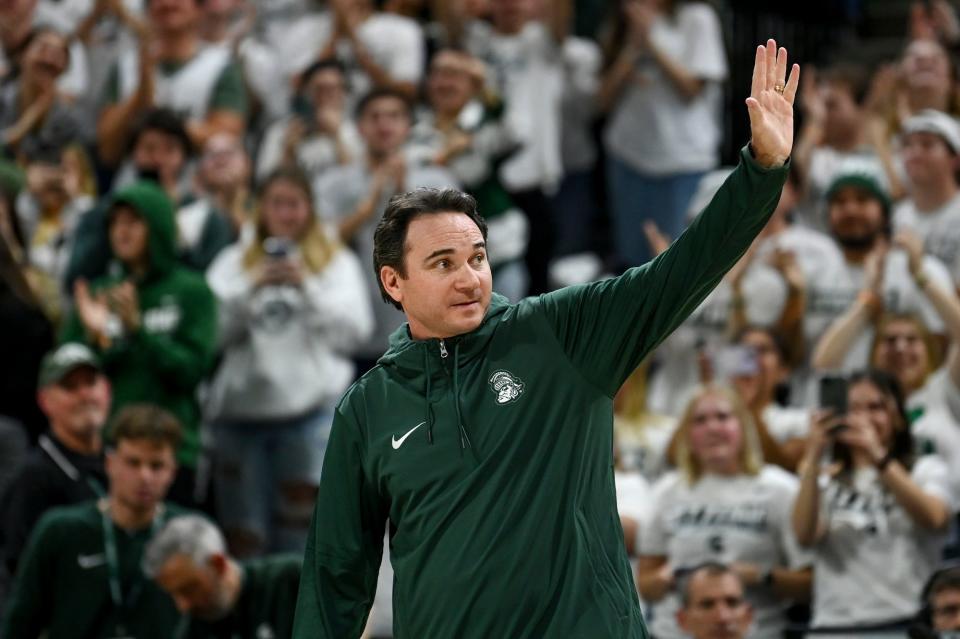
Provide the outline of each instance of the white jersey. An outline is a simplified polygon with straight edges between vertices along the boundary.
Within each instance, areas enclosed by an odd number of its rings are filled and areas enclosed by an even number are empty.
[[[920,212],[912,200],[904,199],[894,209],[893,219],[896,230],[913,230],[924,242],[925,252],[937,258],[947,266],[955,283],[960,283],[960,192],[936,210]]]
[[[515,190],[542,188],[549,191],[558,184],[562,175],[561,140],[561,102],[563,97],[564,79],[561,50],[544,24],[530,21],[517,35],[505,35],[497,33],[486,23],[475,21],[469,25],[467,33],[467,47],[470,53],[487,63],[491,71],[490,80],[494,88],[505,100],[507,110],[505,116],[506,123],[519,137],[523,147],[502,165],[500,173],[501,180],[508,189]]]
[[[202,120],[207,116],[217,83],[232,60],[230,48],[219,45],[207,45],[200,48],[192,58],[170,74],[163,73],[157,65],[154,70],[154,104],[159,107],[166,107],[174,110],[193,120]],[[125,100],[136,91],[139,81],[139,53],[133,48],[123,53],[118,61],[119,96],[120,100]]]
[[[853,626],[899,620],[914,616],[918,610],[922,588],[940,560],[945,534],[929,532],[917,526],[891,493],[884,489],[875,469],[865,468],[854,472],[850,482],[822,477],[821,514],[826,525],[826,536],[814,548],[813,626]],[[941,499],[954,511],[955,498],[951,489],[946,465],[938,456],[928,455],[918,460],[911,472],[911,477],[924,491]]]
[[[776,467],[765,466],[757,476],[741,475],[735,477],[705,476],[691,487],[680,472],[671,472],[658,481],[653,490],[653,512],[648,524],[641,532],[641,556],[664,556],[675,571],[692,568],[706,561],[715,561],[727,564],[738,561],[756,564],[763,571],[782,566],[798,570],[809,565],[812,559],[794,541],[791,524],[792,506],[799,487],[797,478]],[[748,593],[755,612],[755,638],[779,638],[785,625],[784,604],[775,599],[767,590]],[[675,639],[683,636],[674,616],[680,604],[676,593],[671,593],[652,607],[653,618],[650,631],[660,639]]]
[[[808,293],[808,304],[805,319],[805,333],[810,336],[820,336],[834,320],[844,313],[855,301],[865,282],[865,272],[862,265],[844,262],[811,284]],[[928,299],[916,285],[909,271],[907,254],[901,250],[895,249],[889,252],[885,264],[883,279],[884,309],[888,312],[917,314],[932,333],[941,333],[945,330],[943,322]],[[847,372],[867,366],[874,334],[873,327],[866,327],[848,352],[840,369]],[[952,281],[949,273],[943,264],[935,258],[926,255],[923,267],[924,273],[934,282],[948,290],[952,288]]]

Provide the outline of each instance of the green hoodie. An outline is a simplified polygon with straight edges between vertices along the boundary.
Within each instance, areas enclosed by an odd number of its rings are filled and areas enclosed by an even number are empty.
[[[128,204],[145,220],[149,229],[148,245],[151,267],[142,279],[135,282],[141,310],[141,326],[134,334],[126,334],[118,321],[110,323],[111,346],[100,354],[104,368],[113,386],[113,412],[130,403],[149,402],[167,409],[179,419],[184,429],[184,441],[178,453],[179,462],[188,467],[195,467],[200,445],[198,432],[200,413],[196,397],[197,386],[210,370],[216,348],[216,316],[215,299],[202,276],[179,265],[176,256],[176,230],[172,203],[159,186],[149,181],[142,181],[118,191],[111,205]],[[74,310],[65,326],[62,341],[79,341],[97,348],[87,337],[84,326]],[[115,286],[132,276],[115,260],[115,272],[93,282],[94,292]]]
[[[397,639],[643,638],[646,634],[616,508],[613,465],[613,395],[642,359],[685,319],[744,253],[775,207],[788,169],[763,170],[744,151],[743,160],[707,208],[674,245],[656,259],[617,278],[566,289],[511,305],[496,295],[481,326],[469,334],[443,340],[413,341],[404,327],[393,334],[390,351],[346,393],[335,414],[302,574],[294,637],[355,639],[361,634],[375,590],[385,528],[389,524],[391,559],[395,573],[394,628]]]

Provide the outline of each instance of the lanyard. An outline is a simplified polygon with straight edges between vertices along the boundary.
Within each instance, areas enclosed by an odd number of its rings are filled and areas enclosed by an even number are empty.
[[[75,482],[80,480],[82,476],[97,498],[104,497],[105,493],[101,485],[96,479],[89,475],[82,475],[80,471],[59,451],[54,443],[45,435],[40,435],[38,443],[39,447],[45,451],[50,458],[61,470],[67,477]]]
[[[144,580],[142,576],[131,587],[125,602],[121,585],[119,559],[115,532],[113,522],[109,515],[109,503],[104,497],[98,504],[101,516],[104,538],[104,550],[108,572],[109,588],[112,601],[116,609],[122,613],[125,606],[132,607],[139,597],[143,588]],[[162,528],[164,516],[162,506],[159,506],[151,524],[151,538]],[[126,631],[120,626],[118,630],[121,635]]]

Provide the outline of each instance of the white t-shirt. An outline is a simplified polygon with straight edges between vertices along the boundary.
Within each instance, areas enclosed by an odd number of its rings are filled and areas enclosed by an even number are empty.
[[[698,359],[698,345],[714,354],[727,344],[727,329],[733,301],[732,289],[725,279],[708,296],[704,301],[663,343],[656,351],[657,367],[651,375],[648,400],[650,410],[656,413],[676,416],[682,412],[693,390],[701,383]],[[777,271],[764,263],[754,262],[746,273],[743,284],[748,322],[753,325],[772,326],[780,317],[787,299],[787,285]]]
[[[636,71],[639,76],[625,88],[605,132],[604,141],[607,149],[636,170],[651,175],[660,175],[709,170],[719,163],[719,148],[722,138],[720,123],[722,91],[721,82],[726,79],[728,72],[721,26],[716,12],[705,3],[687,3],[677,9],[675,18],[657,16],[651,28],[650,37],[659,49],[693,75],[706,81],[703,91],[691,100],[681,96],[653,58],[639,60]]]
[[[814,547],[813,626],[851,626],[880,623],[912,617],[919,608],[921,589],[939,562],[945,534],[928,532],[916,525],[892,494],[884,490],[875,469],[867,468],[855,472],[849,484],[833,479],[821,478],[821,508],[827,531],[823,540]],[[955,500],[950,487],[948,469],[939,456],[927,455],[918,460],[911,471],[911,478],[927,493],[940,497],[954,512]]]
[[[319,179],[326,170],[339,165],[336,142],[331,136],[324,134],[310,133],[297,145],[296,156],[298,164],[312,180]],[[284,139],[292,118],[287,117],[273,123],[267,129],[257,155],[256,175],[258,179],[264,179],[269,173],[278,168],[282,160]],[[364,149],[364,144],[352,120],[345,118],[339,129],[340,140],[353,161],[360,159]]]
[[[911,230],[924,240],[925,252],[937,258],[947,266],[955,283],[960,283],[960,192],[950,200],[938,209],[927,212],[920,212],[912,200],[904,199],[895,207],[893,217],[895,228],[899,230]]]
[[[539,22],[530,22],[516,35],[499,34],[487,23],[475,21],[468,25],[466,44],[468,50],[489,65],[490,73],[489,81],[506,102],[506,123],[518,136],[523,147],[502,165],[500,173],[504,185],[511,190],[541,188],[550,191],[557,185],[562,175],[562,164],[560,142],[561,120],[561,103],[564,87],[564,72],[560,47],[554,41],[547,27]]]
[[[648,522],[652,512],[652,497],[651,486],[643,476],[638,473],[631,472],[615,471],[615,478],[616,498],[619,515],[633,519],[641,529]],[[638,538],[640,533],[638,529]]]
[[[418,83],[423,75],[425,56],[425,48],[423,31],[417,22],[398,15],[376,12],[364,21],[357,29],[357,37],[374,62],[396,81]],[[333,32],[332,18],[328,11],[308,15],[288,24],[278,23],[268,36],[268,41],[277,53],[287,74],[292,76],[304,70],[312,63],[327,44]],[[347,68],[348,85],[352,98],[357,99],[373,88],[373,82],[357,61],[350,42],[344,38],[337,43],[336,56]]]
[[[863,266],[844,262],[812,283],[808,290],[808,302],[805,320],[805,332],[809,343],[814,346],[817,340],[835,319],[845,312],[854,301],[864,285],[865,275]],[[944,327],[943,322],[928,299],[916,285],[909,271],[907,254],[900,249],[889,251],[885,264],[883,279],[884,310],[898,313],[915,313],[922,319],[929,330],[935,333],[943,333]],[[870,350],[874,336],[873,327],[866,327],[847,354],[840,369],[847,372],[866,367],[869,362]],[[935,258],[926,255],[923,266],[924,272],[930,279],[948,290],[952,287],[952,280],[945,266]]]
[[[716,561],[727,564],[738,561],[756,564],[763,570],[784,567],[800,569],[811,564],[811,558],[798,545],[793,536],[791,522],[792,506],[799,487],[797,478],[776,467],[765,466],[757,476],[743,475],[728,477],[706,475],[691,487],[680,472],[671,472],[658,481],[653,490],[653,513],[641,534],[641,556],[664,556],[674,570],[694,567],[706,561]],[[767,588],[746,593],[755,610],[755,637],[770,638],[779,637],[785,625],[784,612],[785,604],[775,599]],[[677,594],[672,592],[652,607],[651,632],[660,639],[675,639],[683,636],[674,616],[680,604]]]
[[[773,403],[763,409],[762,418],[769,434],[780,443],[799,438],[805,438],[809,432],[810,410],[803,408],[783,407]]]

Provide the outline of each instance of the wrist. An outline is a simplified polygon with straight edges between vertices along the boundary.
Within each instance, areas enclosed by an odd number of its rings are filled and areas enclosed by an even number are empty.
[[[860,291],[857,297],[857,303],[866,309],[873,316],[879,314],[883,309],[883,302],[881,296],[875,291],[871,289],[865,289]]]
[[[768,169],[778,168],[784,166],[789,156],[783,156],[774,154],[764,153],[757,150],[751,140],[747,146],[751,156],[760,167]]]
[[[889,464],[895,459],[891,451],[876,450],[873,455],[874,459],[874,464],[879,474],[883,474],[889,466]]]
[[[929,278],[928,277],[921,266],[915,269],[911,269],[911,273],[913,278],[916,285],[921,291],[925,290],[929,282]]]

